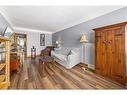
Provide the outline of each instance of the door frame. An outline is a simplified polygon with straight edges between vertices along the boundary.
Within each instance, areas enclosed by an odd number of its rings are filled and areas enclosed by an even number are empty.
[[[26,38],[26,51],[25,58],[27,58],[27,34],[23,33],[15,33],[14,38],[14,42],[18,43],[16,41],[16,35],[24,35]]]

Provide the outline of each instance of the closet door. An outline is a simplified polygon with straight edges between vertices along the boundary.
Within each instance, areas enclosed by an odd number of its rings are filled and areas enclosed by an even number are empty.
[[[118,82],[122,84],[125,84],[126,82],[126,74],[125,57],[125,27],[127,23],[127,22],[123,22],[125,23],[114,24],[114,25],[107,26],[100,28],[94,29],[95,31],[95,46],[96,44],[95,49],[95,73],[102,75]]]
[[[106,45],[107,53],[106,51],[107,56],[106,65],[107,69],[106,67],[107,74],[107,78],[108,77],[113,79],[114,75],[112,74],[114,74],[114,70],[113,70],[115,63],[114,65],[115,59],[115,46],[114,42],[115,44],[114,38],[115,36],[114,35],[115,31],[114,30],[110,28],[111,29],[108,29],[104,32],[106,32]]]
[[[106,66],[105,63],[106,65],[106,52],[105,54],[106,50],[106,40],[105,31],[99,31],[95,33],[96,41],[95,40],[96,47],[95,45],[96,49],[95,48],[96,52],[95,50],[96,55],[95,58],[96,56],[95,60],[96,58],[95,62],[96,60],[95,67],[95,72],[98,74],[102,74],[100,75],[106,76],[106,68],[105,70]]]
[[[125,63],[125,26],[120,26],[122,27],[117,27],[117,28],[113,30],[115,34],[114,41],[115,39],[115,44],[114,42],[115,46],[114,50],[115,48],[115,58],[114,62],[115,60],[114,65],[114,78],[115,80],[120,82],[124,84],[125,82],[125,66],[126,68]]]

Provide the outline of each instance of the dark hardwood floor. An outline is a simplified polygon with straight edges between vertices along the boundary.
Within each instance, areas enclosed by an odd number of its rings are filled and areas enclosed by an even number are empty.
[[[47,76],[43,77],[42,69],[42,65],[39,65],[38,58],[37,58],[35,62],[29,58],[24,62],[23,67],[19,74],[12,74],[11,79],[11,85],[9,89],[126,89],[125,87],[115,82],[104,78],[100,76],[95,74],[92,72],[88,70],[83,70],[80,65],[78,65],[71,69],[67,69],[55,62],[54,64],[48,63],[46,64],[45,73],[45,75]]]

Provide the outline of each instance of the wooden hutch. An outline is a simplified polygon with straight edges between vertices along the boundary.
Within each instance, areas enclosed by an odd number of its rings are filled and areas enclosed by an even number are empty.
[[[0,89],[7,89],[10,84],[10,40],[4,37],[0,37],[0,46],[1,44],[0,49]]]

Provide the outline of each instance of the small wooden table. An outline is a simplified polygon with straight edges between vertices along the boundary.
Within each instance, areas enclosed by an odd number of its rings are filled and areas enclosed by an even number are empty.
[[[45,77],[45,64],[48,63],[52,63],[53,64],[54,62],[54,58],[50,56],[41,56],[39,59],[39,64],[41,65],[42,63],[42,67],[43,77]],[[53,65],[53,66],[54,66],[55,65]]]

